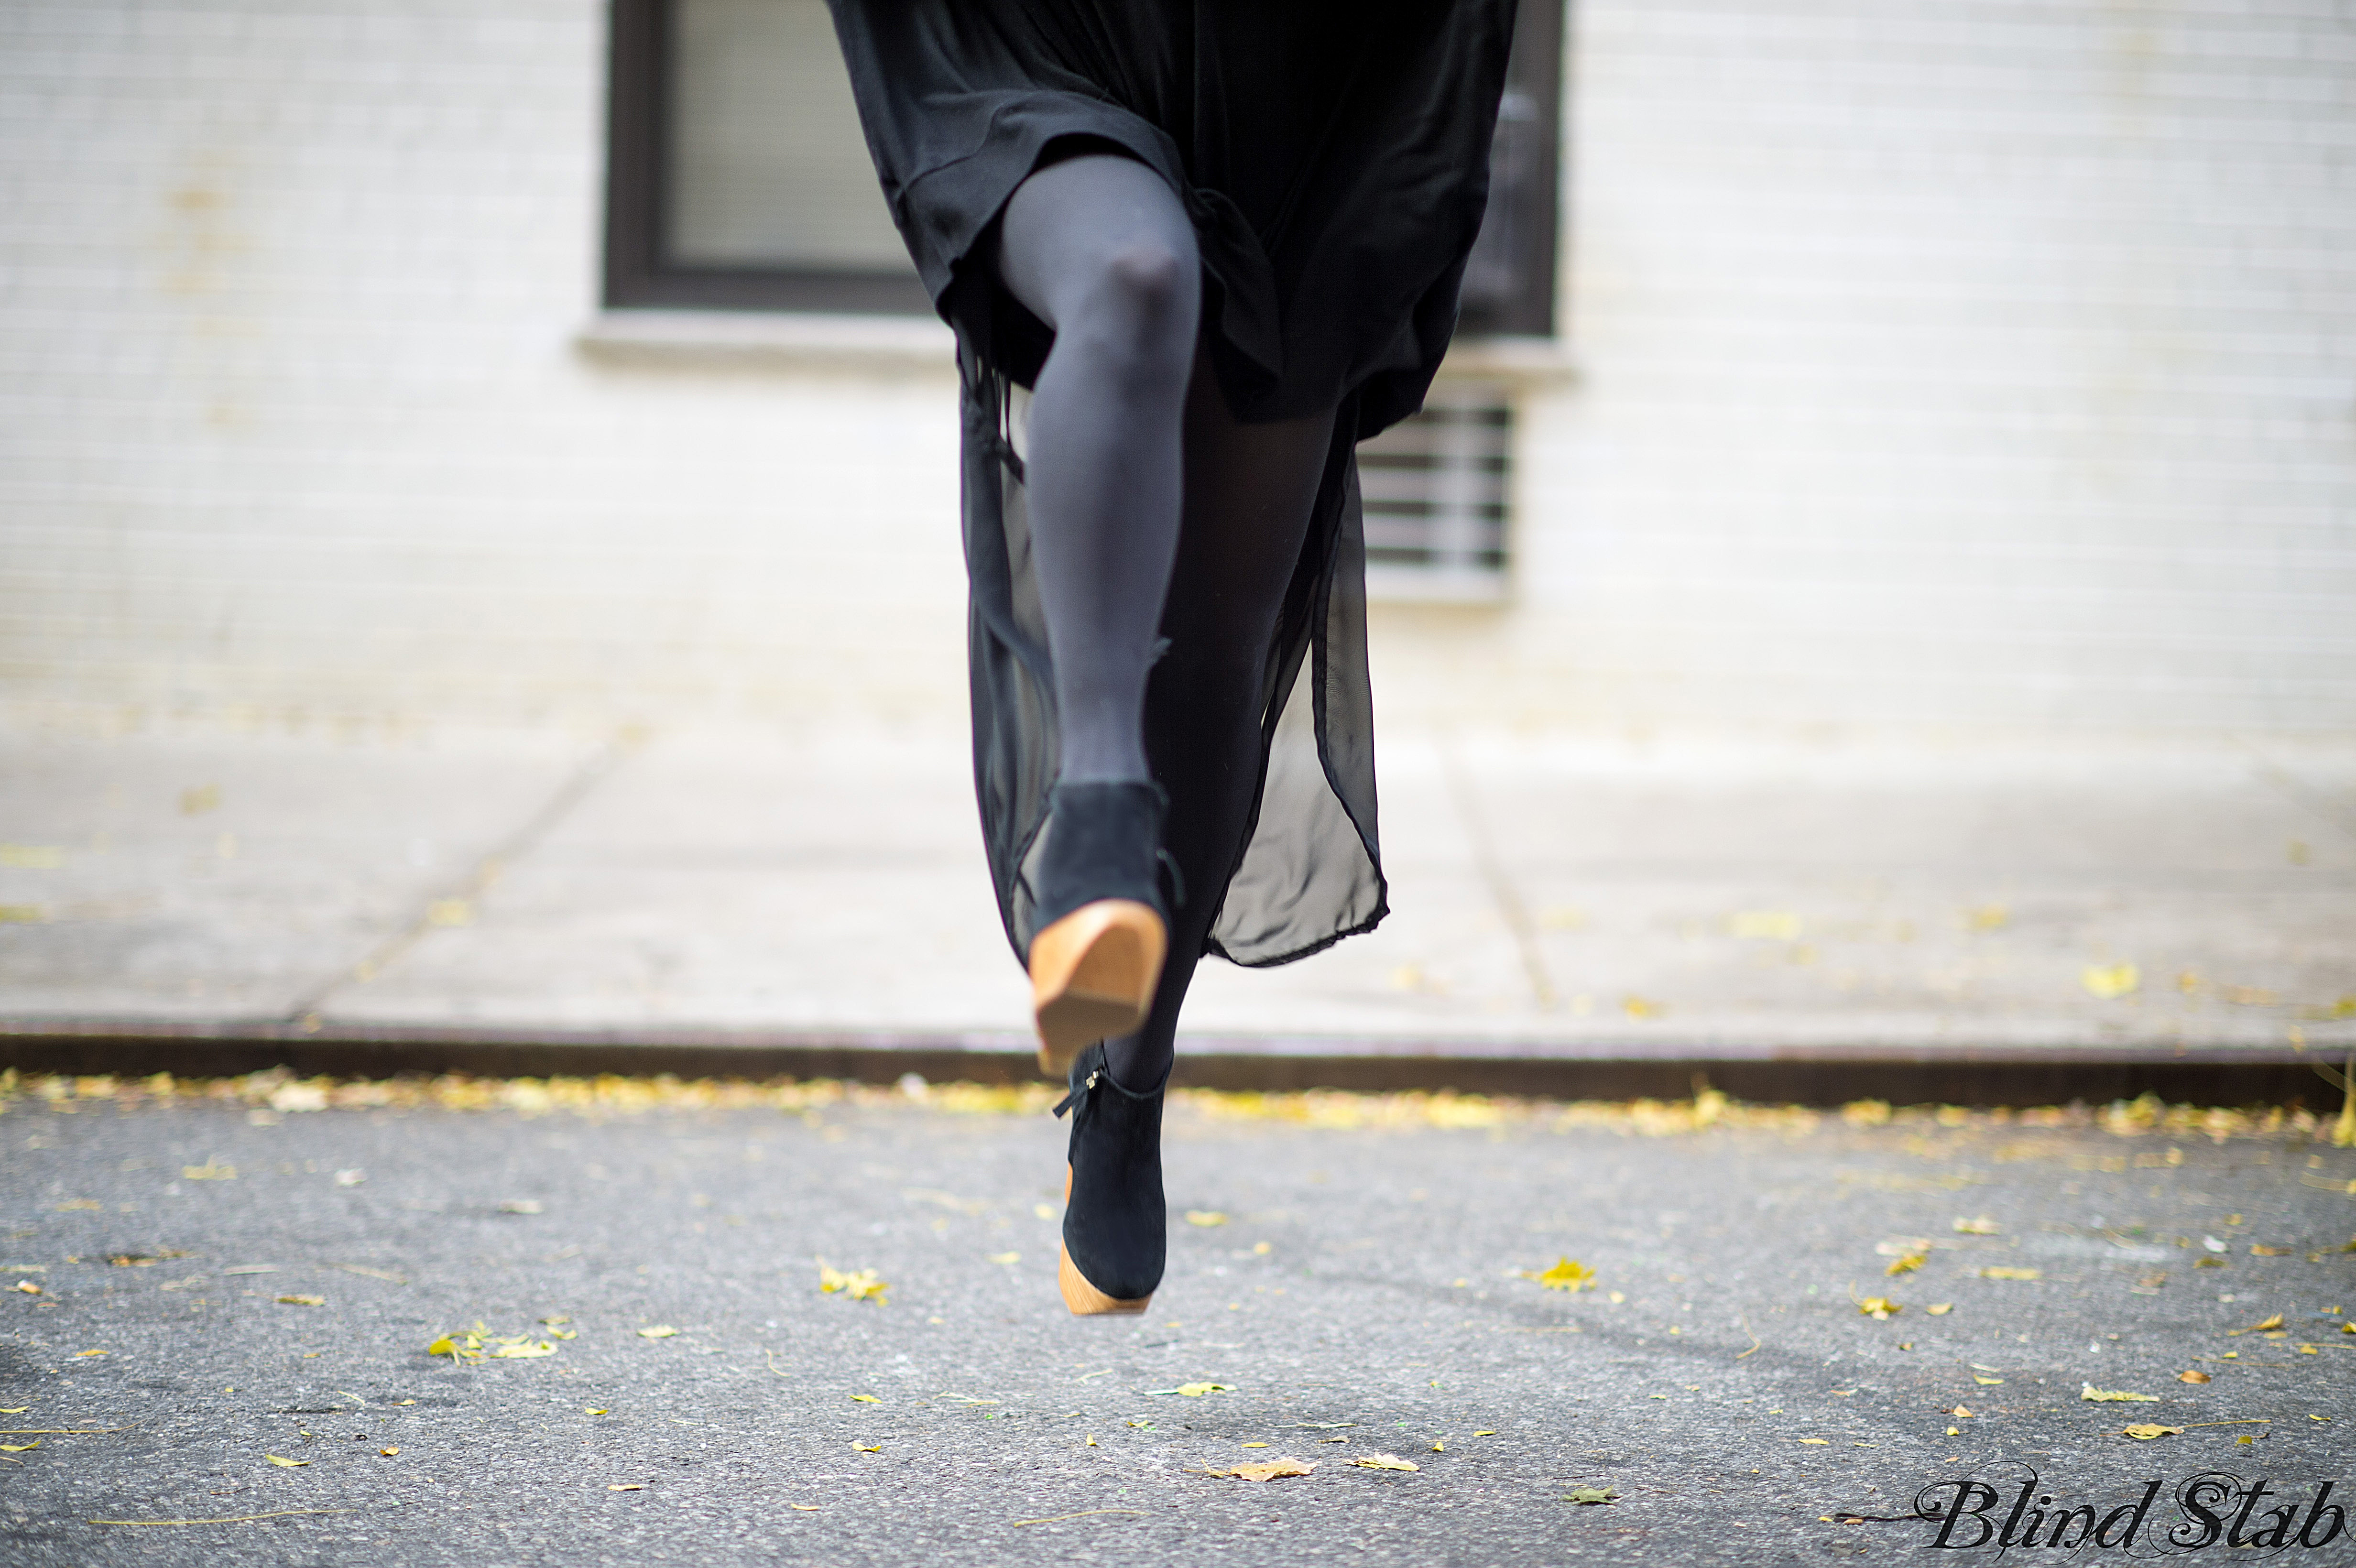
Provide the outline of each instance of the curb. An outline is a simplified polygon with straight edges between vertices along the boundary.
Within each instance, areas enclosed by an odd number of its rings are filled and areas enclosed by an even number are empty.
[[[2216,1049],[2094,1054],[2079,1049],[1787,1051],[1599,1045],[1515,1055],[1494,1043],[1218,1039],[1182,1042],[1173,1081],[1177,1086],[1241,1092],[1452,1092],[1564,1100],[1685,1099],[1703,1085],[1751,1103],[1833,1106],[1861,1099],[1981,1107],[2118,1101],[2150,1093],[2175,1104],[2338,1106],[2340,1097],[2299,1055],[2272,1051]],[[832,1079],[888,1085],[913,1072],[929,1081],[1012,1084],[1040,1078],[1025,1038],[1011,1034],[691,1030],[576,1030],[428,1026],[304,1026],[282,1021],[0,1020],[0,1070],[75,1075],[229,1077],[282,1066],[299,1075],[362,1078],[461,1073],[486,1078],[669,1074],[678,1078]]]

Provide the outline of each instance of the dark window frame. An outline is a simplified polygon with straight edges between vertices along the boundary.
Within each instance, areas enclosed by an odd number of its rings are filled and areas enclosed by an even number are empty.
[[[929,297],[913,270],[896,275],[850,270],[733,268],[681,265],[662,255],[671,5],[667,0],[613,0],[610,17],[606,213],[603,302],[609,308],[654,307],[753,311],[788,311],[915,315],[932,314]]]
[[[603,302],[607,308],[656,308],[930,315],[930,299],[915,273],[892,275],[846,270],[734,268],[679,265],[662,254],[671,0],[611,0],[608,58],[607,160]],[[1489,252],[1511,272],[1512,289],[1501,298],[1466,300],[1459,331],[1469,336],[1494,334],[1551,336],[1554,331],[1564,5],[1560,0],[1523,0],[1519,13],[1506,91],[1524,94],[1534,117],[1501,125],[1500,156],[1514,159],[1513,191],[1492,190],[1524,203],[1502,245]]]

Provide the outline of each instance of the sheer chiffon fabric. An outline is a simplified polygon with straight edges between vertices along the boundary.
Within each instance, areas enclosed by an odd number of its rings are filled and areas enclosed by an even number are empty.
[[[1513,25],[1514,0],[830,0],[867,140],[893,215],[942,316],[957,330],[962,379],[964,540],[970,588],[969,645],[976,782],[989,859],[1007,933],[1019,959],[1033,933],[1032,886],[1058,752],[1052,667],[1031,560],[1024,499],[1023,409],[1053,336],[995,280],[990,236],[1009,197],[1044,158],[1083,146],[1122,152],[1158,173],[1186,205],[1203,256],[1205,346],[1228,406],[1246,422],[1339,410],[1322,485],[1264,667],[1258,756],[1236,759],[1262,780],[1252,826],[1224,886],[1179,890],[1216,906],[1206,948],[1247,966],[1280,965],[1373,927],[1387,911],[1379,852],[1365,635],[1363,536],[1355,445],[1419,408],[1454,326],[1458,289],[1486,199],[1487,156]]]

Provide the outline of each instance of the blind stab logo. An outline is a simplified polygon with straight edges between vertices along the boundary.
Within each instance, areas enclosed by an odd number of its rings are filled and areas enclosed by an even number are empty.
[[[2077,1551],[2198,1552],[2213,1546],[2265,1551],[2321,1549],[2347,1533],[2346,1510],[2331,1499],[2338,1484],[2331,1480],[2284,1488],[2263,1477],[2247,1479],[2225,1471],[2205,1471],[2169,1486],[2158,1478],[2099,1502],[2060,1502],[2035,1469],[2023,1466],[2005,1466],[1987,1477],[1976,1473],[1923,1487],[1914,1497],[1914,1517],[1936,1527],[1925,1549],[1970,1551],[2054,1548]]]

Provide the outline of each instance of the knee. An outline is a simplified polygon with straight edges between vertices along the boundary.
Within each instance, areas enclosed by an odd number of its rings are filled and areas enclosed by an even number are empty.
[[[1183,378],[1191,366],[1199,306],[1199,263],[1191,250],[1155,240],[1131,242],[1108,253],[1095,270],[1081,318],[1072,324],[1094,352],[1109,355],[1127,368],[1141,372],[1167,371]]]

